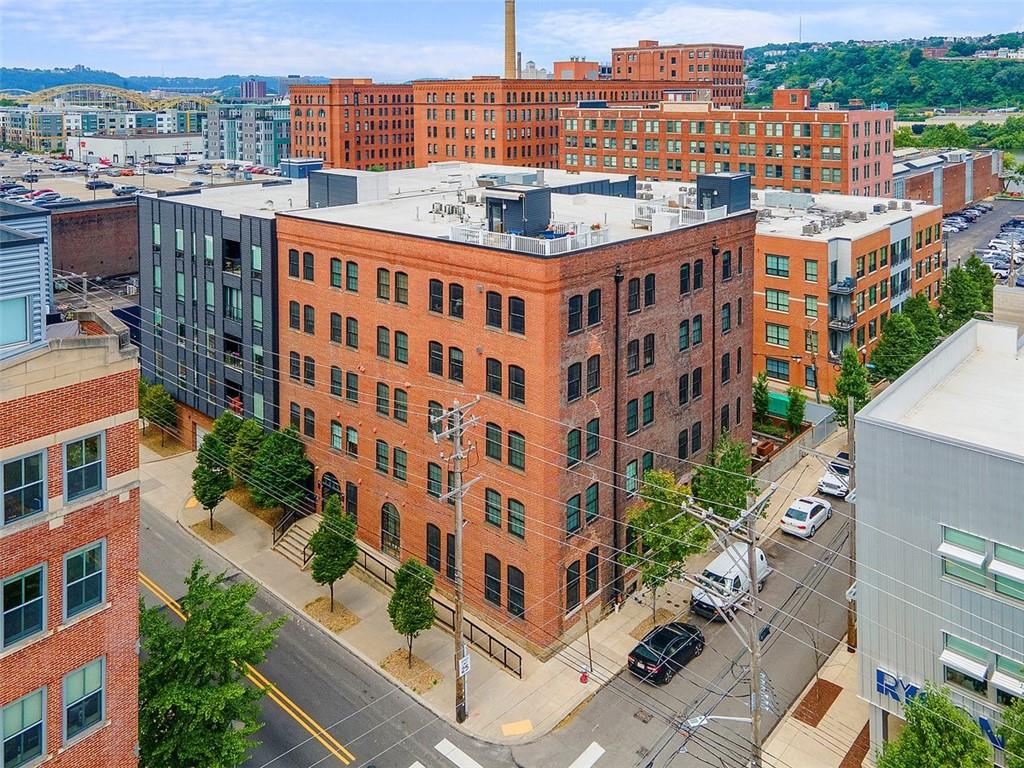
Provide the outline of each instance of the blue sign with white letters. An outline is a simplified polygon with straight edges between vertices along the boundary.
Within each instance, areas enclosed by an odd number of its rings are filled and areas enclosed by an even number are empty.
[[[879,667],[876,671],[876,692],[880,694],[891,698],[902,705],[908,700],[913,698],[922,693],[919,687]],[[997,733],[989,718],[979,715],[976,720],[982,731],[995,748],[1000,750],[1004,750],[1004,741]]]

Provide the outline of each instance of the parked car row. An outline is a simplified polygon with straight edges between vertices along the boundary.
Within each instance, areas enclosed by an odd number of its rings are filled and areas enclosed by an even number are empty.
[[[993,211],[993,206],[989,203],[979,202],[956,213],[944,215],[942,230],[944,233],[948,233],[964,231],[973,223],[984,214]]]
[[[79,202],[79,198],[64,196],[53,190],[44,188],[35,190],[31,190],[14,182],[5,182],[0,185],[0,199],[29,204],[47,206],[55,204],[74,202]]]
[[[990,240],[985,249],[976,250],[976,255],[988,265],[990,269],[997,278],[1003,280],[1008,279],[1012,267],[1019,267],[1024,264],[1024,216],[1016,216],[1010,218],[1002,224],[998,235]]]

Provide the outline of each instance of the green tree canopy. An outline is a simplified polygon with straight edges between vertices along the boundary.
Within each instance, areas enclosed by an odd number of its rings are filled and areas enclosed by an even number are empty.
[[[937,343],[940,333],[937,313],[924,293],[919,293],[904,301],[902,312],[913,324],[919,343],[918,358],[922,357],[933,349]]]
[[[807,398],[803,391],[799,388],[791,385],[787,390],[788,401],[786,418],[787,426],[791,434],[794,435],[799,431],[803,423]]]
[[[259,701],[265,691],[244,681],[246,665],[260,665],[265,659],[285,618],[269,621],[267,616],[254,611],[248,606],[258,588],[248,581],[227,585],[224,573],[212,576],[204,572],[201,561],[196,560],[186,581],[187,592],[180,605],[187,618],[182,626],[176,626],[162,609],[140,607],[140,632],[142,640],[142,658],[139,675],[139,742],[142,768],[230,768],[246,761],[249,751],[259,744],[252,737],[259,729]]]
[[[723,434],[707,457],[706,462],[695,470],[691,482],[692,494],[697,505],[725,518],[736,519],[747,506],[747,496],[754,491],[755,486],[750,474],[750,459],[748,446]]]
[[[166,432],[177,432],[177,410],[174,402],[161,383],[147,387],[145,400],[139,404],[145,418],[161,429],[161,445],[163,445]]]
[[[903,313],[896,313],[889,316],[883,325],[881,337],[871,354],[871,362],[874,367],[873,371],[876,376],[893,381],[903,374],[919,360],[922,345],[912,320]]]
[[[1004,749],[1003,754],[1007,768],[1024,768],[1024,699],[1015,698],[1011,706],[1003,710],[1001,725],[998,732],[1004,741]]]
[[[755,424],[763,423],[767,418],[769,410],[770,396],[766,371],[762,371],[756,376],[753,384],[752,405]]]
[[[847,427],[847,401],[849,396],[854,396],[854,412],[859,411],[869,400],[869,387],[866,368],[861,362],[856,348],[848,344],[843,350],[840,368],[840,372],[835,384],[835,391],[829,398],[829,404],[835,411],[835,420],[840,426]]]
[[[411,669],[413,654],[413,641],[416,636],[432,626],[435,616],[435,610],[431,595],[434,583],[434,571],[411,557],[403,563],[395,574],[395,587],[388,605],[388,614],[395,630],[406,637],[408,646],[408,664]]]
[[[976,282],[966,270],[960,267],[955,267],[949,271],[943,281],[938,313],[940,328],[945,335],[951,334],[971,319],[975,313],[983,310],[984,306],[982,295]]]
[[[247,481],[253,500],[262,507],[282,506],[291,509],[298,508],[306,499],[308,482],[312,474],[312,468],[305,456],[304,446],[296,430],[290,427],[283,430],[269,433],[263,440],[255,456]]]
[[[261,424],[254,419],[246,419],[238,430],[228,456],[230,466],[236,477],[244,482],[248,481],[256,455],[265,437],[265,433]]]
[[[906,725],[896,740],[885,744],[877,763],[878,768],[989,768],[992,764],[992,749],[977,723],[952,703],[947,690],[938,688],[927,682],[924,692],[908,700],[905,706]]]
[[[226,492],[231,488],[233,483],[228,466],[227,452],[224,445],[214,431],[204,436],[197,455],[197,462],[192,472],[193,494],[202,507],[208,511],[210,520],[210,530],[214,528],[214,510],[223,499]]]
[[[309,541],[313,554],[310,571],[315,582],[322,585],[328,584],[330,589],[331,612],[334,608],[334,583],[343,577],[355,563],[358,555],[358,547],[356,543],[356,521],[342,511],[340,496],[333,494],[327,500],[320,525]]]
[[[628,523],[637,541],[638,551],[624,551],[620,557],[624,566],[638,570],[645,586],[652,591],[652,613],[656,618],[656,591],[667,582],[683,574],[686,557],[705,550],[709,535],[707,529],[696,517],[685,511],[690,503],[689,491],[669,470],[653,469],[645,473],[641,487],[640,499],[627,510]]]
[[[991,269],[973,253],[964,264],[964,270],[978,289],[981,298],[982,310],[988,312],[992,312],[993,300],[993,293],[995,282],[995,277]]]
[[[237,435],[243,424],[243,420],[230,410],[224,410],[217,418],[214,422],[212,432],[217,435],[224,447],[225,451],[229,453],[235,442]]]

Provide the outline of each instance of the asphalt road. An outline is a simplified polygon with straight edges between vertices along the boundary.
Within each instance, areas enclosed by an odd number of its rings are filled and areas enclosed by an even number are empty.
[[[686,744],[686,754],[676,754],[686,740],[671,723],[698,714],[749,718],[748,654],[740,638],[726,625],[692,616],[686,620],[700,627],[708,644],[702,655],[689,663],[669,684],[658,687],[639,680],[626,671],[617,674],[565,728],[538,742],[513,749],[518,765],[565,765],[582,742],[596,741],[606,749],[607,766],[649,768],[700,766],[746,766],[751,734],[749,724],[718,720],[695,732]],[[849,505],[834,501],[836,512],[812,540],[801,540],[778,533],[763,546],[774,571],[760,596],[759,617],[771,630],[764,646],[763,669],[774,712],[763,717],[763,733],[767,735],[846,633],[845,593],[847,586],[848,521]],[[613,661],[595,659],[595,670]],[[745,641],[746,621],[739,626]]]
[[[288,706],[294,717],[268,696],[261,705],[265,725],[257,736],[262,742],[247,764],[253,768],[300,768],[318,766],[333,768],[344,765],[381,768],[455,768],[455,764],[435,749],[445,738],[483,766],[513,766],[508,749],[476,742],[450,727],[374,670],[262,589],[252,603],[256,610],[276,616],[285,615],[290,618],[281,630],[277,644],[259,670],[266,679],[275,684],[294,706]],[[234,575],[238,572],[144,500],[142,507],[140,571],[177,600],[184,592],[183,581],[194,559],[200,556],[210,569]],[[296,719],[313,720],[331,734],[347,753],[335,747],[336,756],[311,736]],[[148,605],[162,604],[147,587],[141,590]]]
[[[982,216],[966,230],[947,234],[947,243],[946,247],[950,267],[963,263],[977,249],[982,249],[1000,231],[1000,227],[1011,215],[1024,215],[1024,200],[992,200],[994,210]]]

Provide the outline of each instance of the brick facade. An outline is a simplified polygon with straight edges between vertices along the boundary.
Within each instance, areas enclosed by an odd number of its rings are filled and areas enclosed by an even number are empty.
[[[328,472],[348,498],[357,489],[358,537],[375,548],[382,547],[382,506],[394,504],[402,521],[398,557],[427,559],[427,524],[439,528],[440,562],[439,589],[445,591],[445,541],[453,526],[451,508],[428,495],[428,463],[436,463],[443,490],[447,442],[435,445],[428,432],[428,406],[482,398],[470,413],[481,421],[469,432],[475,451],[465,478],[482,477],[466,497],[465,571],[467,599],[474,613],[544,655],[554,649],[558,638],[581,631],[580,608],[566,609],[566,568],[580,562],[580,599],[587,611],[612,598],[615,582],[608,559],[626,534],[611,521],[626,519],[625,476],[635,468],[640,475],[648,451],[654,467],[667,467],[683,475],[704,458],[727,405],[730,431],[743,442],[749,439],[754,213],[748,213],[686,229],[636,238],[550,259],[283,215],[278,216],[279,250],[311,252],[315,265],[313,281],[288,276],[285,259],[279,270],[279,314],[287,319],[290,300],[313,306],[317,322],[313,335],[281,325],[281,408],[285,424],[295,402],[302,433],[308,411],[314,418],[312,437],[304,437],[319,491]],[[601,290],[600,321],[567,334],[569,297],[587,297],[593,289]],[[583,432],[592,418],[600,418],[598,450],[588,457],[581,435],[581,463],[567,469],[567,423]],[[568,366],[580,363],[600,354],[600,372],[593,390],[582,384],[579,399],[567,402]],[[337,255],[359,265],[358,293],[330,286],[330,258]],[[407,276],[407,303],[376,298],[377,269]],[[330,312],[359,320],[359,350],[330,340]],[[653,395],[653,421],[626,435],[628,401]],[[509,567],[524,574],[525,618],[511,616],[507,603]],[[641,342],[652,333],[654,363],[627,374],[629,341]],[[358,377],[358,405],[331,391],[331,366]],[[485,555],[498,559],[501,606],[484,598]],[[703,316],[702,341],[679,352],[679,322]],[[680,266],[703,261],[703,287],[680,295]],[[678,379],[701,368],[700,395],[679,405]],[[508,398],[509,365],[524,371],[525,403]],[[598,588],[590,596],[585,588],[586,555],[598,546]],[[508,331],[509,298],[524,300],[524,333]],[[508,436],[513,431],[525,438],[524,468],[510,466]],[[488,293],[498,294],[502,313],[500,327],[487,326],[485,303]],[[525,507],[525,533],[520,537],[508,523],[509,501]],[[449,350],[455,346],[464,354],[464,381],[450,380]],[[442,312],[429,311],[428,284],[432,278],[444,283]],[[488,392],[487,359],[500,362],[502,396]],[[580,529],[566,532],[567,501],[580,494]],[[464,287],[462,318],[450,317],[450,287],[454,282]],[[443,345],[443,376],[429,372],[429,342]],[[583,505],[588,486],[597,483],[597,518],[586,522]],[[408,363],[394,362],[395,331],[408,334]],[[500,458],[491,457],[486,438],[488,424],[501,429]],[[500,494],[499,524],[486,520],[485,494]],[[377,327],[387,329],[392,360],[376,355]],[[375,469],[377,440],[388,445],[388,473]],[[394,477],[394,448],[406,451],[406,479]],[[407,419],[394,418],[395,389],[407,395]],[[634,278],[641,283],[640,308],[630,313],[628,295]],[[377,384],[389,386],[387,416],[376,409]],[[358,456],[346,454],[345,429],[358,431]],[[287,362],[294,351],[302,362],[304,374],[292,379]],[[729,280],[715,279],[726,251],[733,269]],[[721,304],[730,303],[731,330],[721,333]],[[729,352],[729,382],[720,382],[721,356]],[[314,384],[304,384],[306,357],[315,362]],[[645,276],[654,276],[651,305],[644,305]],[[681,430],[687,430],[686,461],[677,459]],[[332,420],[342,434],[340,447],[332,447]],[[700,424],[698,443],[690,442],[694,424]],[[617,313],[619,368],[615,365]]]
[[[576,107],[581,100],[599,100],[611,103],[634,103],[660,100],[665,82],[590,80],[511,80],[488,76],[480,76],[467,80],[421,81],[413,83],[415,118],[415,155],[417,168],[432,162],[455,160],[541,168],[559,168],[562,147],[560,114],[564,109]]]
[[[72,768],[101,768],[136,765],[138,682],[138,658],[134,647],[138,636],[138,534],[139,522],[138,451],[135,419],[138,375],[132,348],[117,366],[128,369],[87,379],[75,385],[22,396],[9,389],[0,403],[0,460],[5,462],[40,451],[46,453],[46,499],[40,512],[0,526],[0,580],[45,565],[45,631],[0,650],[0,708],[45,687],[45,753],[48,765]],[[102,657],[104,661],[103,719],[67,743],[64,736],[64,676]],[[65,620],[64,570],[66,554],[104,540],[104,596],[99,604]],[[102,432],[104,436],[104,489],[75,501],[64,501],[64,442]],[[73,363],[82,370],[91,370],[84,358]],[[62,356],[64,350],[43,351],[43,356]],[[102,346],[110,338],[88,336]]]
[[[640,40],[637,46],[613,48],[611,54],[612,77],[617,80],[667,81],[680,88],[711,88],[713,103],[724,107],[741,107],[743,102],[744,50],[742,46],[710,43],[662,45],[653,40]]]
[[[295,85],[288,88],[291,107],[291,156],[299,158],[322,158],[326,168],[350,168],[360,170],[379,168],[390,170],[412,167],[415,160],[412,97],[412,86],[407,84],[376,84],[370,79],[333,79],[329,84]]]
[[[838,111],[815,109],[714,109],[707,102],[667,101],[656,109],[641,105],[597,108],[567,108],[562,110],[561,168],[566,170],[634,173],[643,180],[694,182],[699,174],[726,171],[751,173],[753,187],[815,193],[830,192],[868,196],[892,195],[892,111]],[[801,94],[798,88],[784,93]]]
[[[53,257],[54,269],[60,272],[86,273],[91,278],[138,274],[138,211],[135,200],[119,200],[97,204],[85,203],[71,207],[54,208],[51,216]]]
[[[944,214],[955,213],[972,204],[998,193],[1002,188],[998,172],[997,158],[990,152],[976,152],[971,159],[970,188],[968,190],[968,162],[947,162],[913,173],[905,174],[902,179],[904,198],[923,201],[933,205],[941,204]],[[941,200],[936,200],[936,187],[941,191]]]

